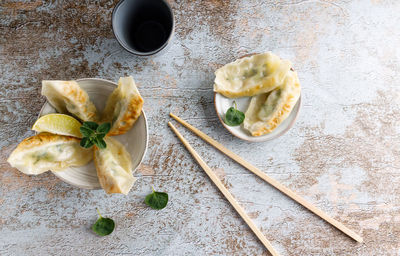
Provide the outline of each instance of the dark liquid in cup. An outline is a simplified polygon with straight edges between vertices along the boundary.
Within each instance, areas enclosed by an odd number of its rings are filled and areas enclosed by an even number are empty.
[[[130,33],[130,41],[133,43],[134,47],[140,51],[146,52],[155,50],[159,48],[164,44],[167,39],[167,35],[163,25],[156,21],[152,20],[148,20],[140,24],[136,27],[133,27]]]
[[[160,0],[126,0],[122,6],[118,10],[118,17],[120,17],[122,21],[119,28],[120,33],[120,37],[125,44],[129,46],[132,50],[143,53],[149,53],[161,49],[166,44],[173,29],[173,18],[169,8],[165,2]]]

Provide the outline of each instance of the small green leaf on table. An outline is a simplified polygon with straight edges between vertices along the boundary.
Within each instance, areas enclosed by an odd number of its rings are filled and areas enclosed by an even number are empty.
[[[159,210],[165,208],[168,202],[168,194],[164,192],[158,192],[153,189],[155,188],[152,188],[153,192],[145,197],[145,204],[149,206],[154,209]]]
[[[106,218],[102,217],[98,209],[97,208],[98,215],[99,213],[99,218],[92,226],[92,230],[97,234],[100,236],[104,236],[108,235],[112,233],[115,227],[115,224],[113,220],[109,218]]]

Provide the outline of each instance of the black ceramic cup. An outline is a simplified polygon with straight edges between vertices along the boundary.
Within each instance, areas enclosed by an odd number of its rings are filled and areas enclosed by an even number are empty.
[[[168,3],[163,0],[121,0],[116,6],[113,11],[112,18],[112,26],[115,37],[122,47],[131,53],[142,56],[147,56],[155,54],[166,47],[172,37],[174,30],[174,18],[172,10]]]

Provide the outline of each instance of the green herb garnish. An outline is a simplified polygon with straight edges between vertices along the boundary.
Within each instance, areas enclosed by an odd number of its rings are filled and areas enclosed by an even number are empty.
[[[149,206],[154,209],[159,210],[165,208],[168,202],[168,194],[163,192],[156,192],[152,186],[152,190],[153,192],[145,197],[145,204]]]
[[[109,218],[103,218],[100,213],[98,209],[96,209],[100,217],[99,218],[92,226],[92,230],[97,234],[101,236],[105,236],[111,234],[113,231],[115,227],[115,224],[113,220]]]
[[[87,121],[89,122],[84,122],[80,128],[80,131],[83,136],[82,141],[81,139],[80,145],[85,148],[89,148],[95,145],[99,148],[102,149],[106,148],[106,144],[103,138],[104,138],[111,128],[111,124],[109,123],[104,123],[100,125],[96,124],[98,123]]]
[[[225,117],[224,121],[227,125],[232,126],[237,126],[244,122],[245,116],[245,114],[237,109],[237,105],[235,101],[233,101],[234,108],[233,106],[228,109],[225,115]]]

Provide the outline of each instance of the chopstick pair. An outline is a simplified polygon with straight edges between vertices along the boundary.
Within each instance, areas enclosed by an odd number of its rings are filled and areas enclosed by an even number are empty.
[[[175,115],[170,112],[170,116],[194,133],[232,159],[277,189],[312,212],[344,233],[356,241],[362,243],[363,241],[362,237],[325,213],[288,188],[278,182],[264,173],[256,167],[228,149],[221,144]],[[245,221],[256,235],[270,252],[273,255],[278,255],[270,243],[255,225],[226,188],[210,168],[179,132],[170,121],[168,124],[196,160],[232,205],[239,214]]]

